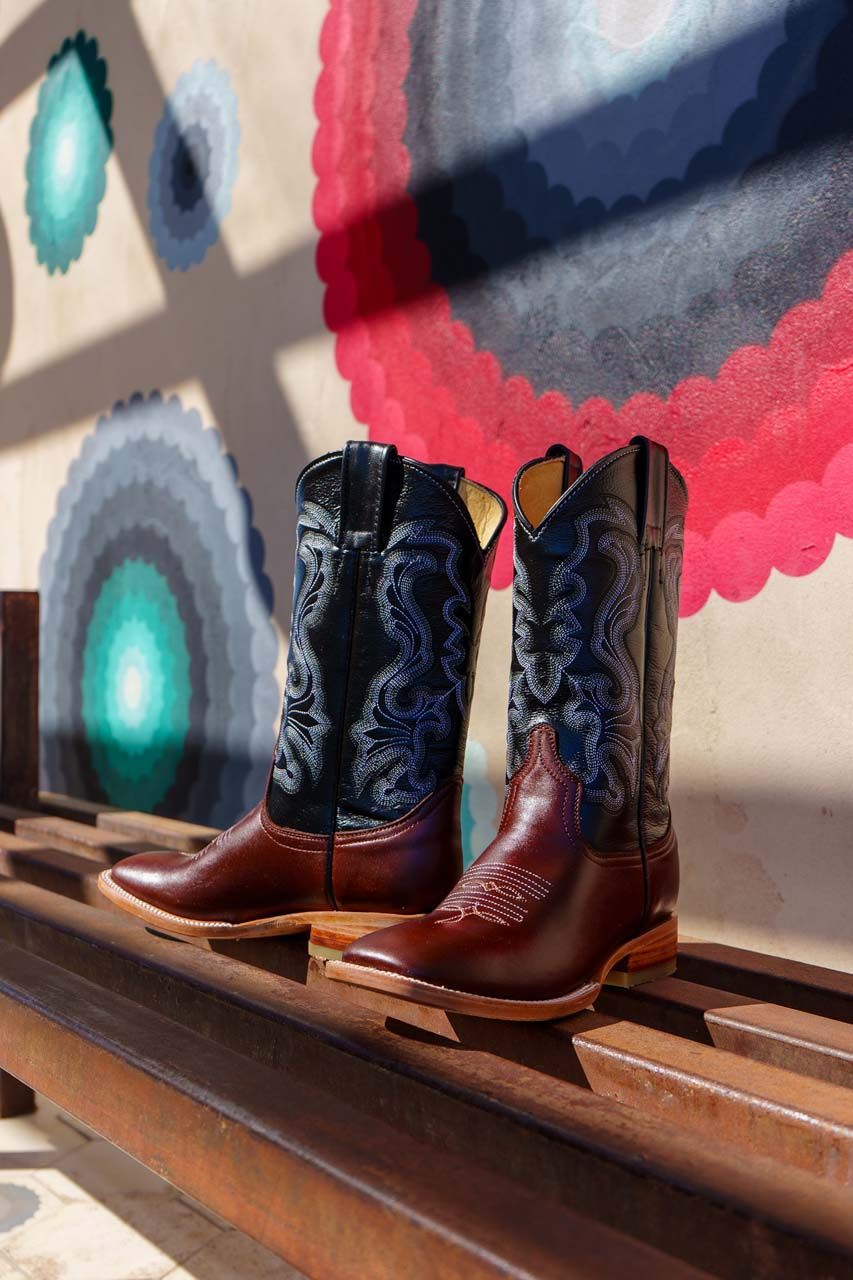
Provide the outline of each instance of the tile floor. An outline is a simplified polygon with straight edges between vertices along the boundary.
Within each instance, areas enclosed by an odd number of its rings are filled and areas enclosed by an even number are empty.
[[[177,1192],[171,1186],[61,1112],[45,1099],[41,1099],[34,1116],[0,1120],[0,1280],[301,1280],[301,1274],[245,1236]]]

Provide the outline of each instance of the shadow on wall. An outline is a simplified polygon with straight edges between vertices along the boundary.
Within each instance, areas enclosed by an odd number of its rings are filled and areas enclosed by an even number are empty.
[[[0,379],[2,379],[2,371],[12,338],[12,323],[14,311],[12,263],[8,238],[2,215],[0,213]]]
[[[258,525],[275,551],[270,567],[276,598],[285,608],[280,621],[286,627],[294,546],[291,494],[294,479],[307,460],[293,415],[274,369],[274,355],[309,333],[322,333],[321,295],[314,267],[314,247],[310,243],[272,267],[240,277],[220,236],[205,249],[203,265],[190,271],[170,269],[158,253],[149,228],[149,171],[156,128],[178,140],[173,168],[185,214],[191,207],[193,224],[215,228],[220,210],[209,206],[203,179],[204,158],[209,149],[197,129],[182,138],[129,3],[124,1],[99,9],[92,21],[115,97],[113,157],[131,199],[138,227],[142,228],[165,298],[165,307],[5,384],[0,391],[0,448],[8,448],[72,422],[98,416],[139,388],[172,387],[197,378],[228,446],[238,457],[243,485],[251,493]],[[46,0],[0,46],[0,111],[45,74],[46,62],[68,33],[68,10],[56,0]],[[4,232],[0,225],[0,367],[14,322],[10,265]],[[176,257],[172,266],[188,265]]]
[[[256,755],[211,737],[194,734],[172,741],[150,742],[140,764],[124,744],[113,739],[56,734],[49,731],[42,733],[42,756],[49,780],[61,779],[63,794],[130,811],[153,812],[165,816],[180,815],[182,820],[225,828],[252,809],[263,793],[276,738],[272,733],[263,752],[258,742]]]
[[[743,938],[753,929],[762,948],[771,953],[796,956],[798,938],[809,938],[809,955],[821,948],[825,963],[845,968],[853,965],[853,932],[847,892],[853,829],[853,801],[849,794],[817,795],[808,791],[744,788],[734,796],[675,786],[672,795],[673,814],[680,847],[682,875],[680,908],[687,932],[708,932],[724,941],[728,925]]]

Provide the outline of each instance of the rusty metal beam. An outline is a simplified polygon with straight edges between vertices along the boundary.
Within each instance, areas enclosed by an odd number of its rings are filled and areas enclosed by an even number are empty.
[[[0,1026],[3,1030],[2,1061],[69,1112],[312,1276],[421,1280],[435,1277],[610,1276],[623,1272],[646,1277],[694,1277],[697,1271],[507,1181],[470,1159],[451,1158],[413,1140],[401,1141],[396,1129],[339,1101],[336,1097],[217,1046],[179,1024],[7,944],[0,944]]]
[[[176,849],[190,853],[198,851],[219,834],[219,829],[137,811],[124,810],[98,802],[79,799],[51,792],[41,791],[38,797],[38,813],[50,817],[58,817],[156,844],[159,848]]]
[[[0,827],[11,833],[40,845],[70,852],[91,860],[102,866],[109,866],[122,858],[137,852],[146,852],[162,846],[123,835],[114,829],[105,830],[59,816],[18,809],[12,806],[0,805]]]
[[[776,1005],[675,978],[667,978],[635,988],[605,988],[595,1006],[603,1013],[716,1046],[751,1058],[845,1087],[853,1087],[853,1027],[848,1023]]]
[[[39,766],[39,670],[39,600],[37,591],[7,591],[0,594],[0,799],[7,803],[25,805],[33,803],[37,795]]]
[[[853,1186],[853,1091],[635,1024],[617,1021],[577,1032],[564,1025],[590,1086],[597,1093],[681,1124],[706,1138],[721,1139],[744,1151],[765,1155],[846,1186]]]
[[[335,1096],[386,1122],[416,1141],[428,1140],[456,1159],[471,1151],[496,1173],[508,1173],[525,1187],[721,1275],[782,1277],[813,1273],[853,1274],[853,1225],[845,1192],[777,1162],[728,1150],[710,1138],[699,1143],[683,1129],[477,1048],[464,1048],[413,1030],[395,1035],[377,1017],[330,994],[182,944],[151,936],[128,920],[108,916],[25,885],[0,882],[0,934],[147,1007],[173,1016],[218,1044],[285,1071],[288,1081],[321,1081]]]
[[[30,1087],[0,1068],[0,1119],[11,1118],[29,1114],[35,1111],[36,1107],[34,1092]]]
[[[718,943],[691,940],[679,942],[677,976],[682,979],[720,989],[766,1003],[784,1006],[842,1021],[853,1022],[853,975],[783,958],[774,957]]]
[[[0,831],[0,874],[94,906],[99,906],[106,901],[96,888],[98,868],[90,859],[43,845]]]

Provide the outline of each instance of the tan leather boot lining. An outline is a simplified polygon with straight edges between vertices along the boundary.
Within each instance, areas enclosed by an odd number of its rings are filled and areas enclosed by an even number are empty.
[[[562,458],[551,458],[543,460],[527,469],[521,477],[518,486],[518,499],[521,510],[533,528],[537,527],[562,495],[563,489],[564,462]]]
[[[459,481],[458,491],[469,512],[475,527],[481,545],[484,549],[490,542],[500,522],[502,514],[501,505],[493,494],[475,482],[464,478]]]

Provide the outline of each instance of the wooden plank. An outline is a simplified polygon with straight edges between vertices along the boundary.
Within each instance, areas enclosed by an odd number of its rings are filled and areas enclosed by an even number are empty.
[[[690,940],[679,942],[677,977],[744,996],[753,1000],[792,1008],[840,1021],[853,1022],[853,975],[812,965],[711,942]]]
[[[33,803],[37,795],[39,768],[39,672],[39,600],[37,592],[25,591],[0,591],[0,796],[7,803],[27,805]]]
[[[697,1274],[688,1267],[510,1183],[472,1161],[449,1158],[416,1141],[402,1142],[393,1128],[346,1105],[332,1095],[290,1079],[221,1047],[214,1053],[197,1033],[5,943],[0,944],[0,1023],[4,1028],[3,1059],[66,1110],[312,1276],[399,1278],[533,1276],[547,1277],[631,1275],[673,1277]]]
[[[287,1071],[288,1081],[322,1082],[332,1094],[417,1140],[428,1140],[456,1157],[471,1151],[494,1172],[510,1175],[523,1186],[720,1275],[744,1276],[853,1275],[853,1225],[846,1191],[772,1160],[728,1150],[712,1138],[699,1142],[679,1127],[476,1048],[463,1048],[410,1029],[388,1030],[377,1017],[321,989],[306,988],[216,954],[152,936],[131,923],[13,882],[0,883],[0,935],[157,1011],[166,1012],[218,1044]]]
[[[603,1013],[716,1046],[738,1054],[845,1087],[853,1087],[853,1025],[778,1005],[766,1004],[746,997],[672,977],[631,989],[605,988],[595,1006]]]
[[[36,1109],[35,1096],[32,1088],[0,1068],[0,1119],[16,1117],[33,1113]]]

